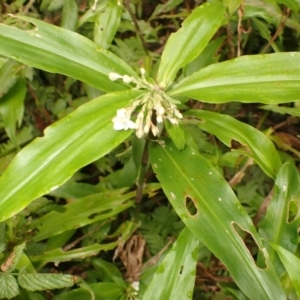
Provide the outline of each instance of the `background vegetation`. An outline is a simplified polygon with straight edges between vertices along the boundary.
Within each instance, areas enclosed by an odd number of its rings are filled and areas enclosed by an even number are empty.
[[[300,299],[298,234],[300,182],[297,167],[300,155],[299,128],[299,100],[300,66],[299,61],[300,3],[295,0],[265,1],[255,0],[194,1],[186,0],[152,1],[78,0],[4,1],[0,4],[0,154],[0,263],[0,299],[240,299]],[[146,93],[129,82],[108,79],[112,72],[142,80],[154,88],[157,80],[162,90],[161,97],[173,97],[178,108],[184,115],[177,125],[172,124],[172,117],[166,118],[159,139],[153,132],[140,140],[132,131],[114,131],[112,120],[118,109],[127,107]],[[184,31],[179,31],[185,19]],[[146,75],[141,74],[140,68],[145,69]],[[216,86],[208,86],[215,79]]]

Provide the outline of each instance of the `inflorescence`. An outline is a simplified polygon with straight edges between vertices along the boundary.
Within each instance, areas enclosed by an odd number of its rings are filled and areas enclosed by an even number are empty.
[[[136,84],[136,89],[145,89],[149,91],[139,98],[135,99],[129,107],[118,109],[116,116],[112,119],[113,125],[115,130],[122,130],[135,129],[137,137],[140,138],[149,133],[150,129],[154,137],[158,136],[164,120],[167,119],[173,124],[178,124],[178,120],[182,118],[182,115],[177,109],[176,105],[174,105],[179,102],[173,99],[162,91],[159,87],[149,82],[145,76],[145,71],[142,67],[141,71],[142,79],[137,79],[131,76],[114,73],[109,73],[109,79],[113,81],[121,79],[126,83],[132,83]],[[131,119],[133,115],[137,115],[135,121]]]

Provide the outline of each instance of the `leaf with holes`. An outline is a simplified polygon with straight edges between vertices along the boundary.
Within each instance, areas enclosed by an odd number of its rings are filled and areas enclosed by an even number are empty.
[[[295,166],[291,162],[287,162],[281,168],[276,179],[274,190],[274,194],[267,210],[265,217],[259,226],[259,234],[263,237],[266,242],[266,248],[268,249],[269,253],[277,272],[280,276],[284,274],[285,270],[274,250],[270,246],[268,242],[271,242],[277,244],[292,253],[295,253],[298,247],[298,230],[300,223],[300,215],[297,213],[300,206],[300,182],[298,172]]]
[[[208,66],[184,79],[177,84],[173,86],[169,93],[172,96],[185,96],[205,102],[214,103],[224,103],[234,101],[246,103],[254,103],[256,102],[268,104],[291,102],[299,99],[300,69],[300,64],[297,63],[300,57],[300,53],[296,52],[290,53],[276,53],[272,54],[244,56],[231,60]]]
[[[98,221],[107,219],[112,217],[129,207],[134,205],[133,199],[135,195],[135,192],[125,193],[125,189],[120,190],[114,190],[104,193],[93,194],[76,200],[63,206],[63,212],[52,211],[36,220],[31,225],[33,229],[37,229],[38,233],[32,238],[32,241],[39,241],[72,229],[81,227]]]
[[[251,299],[286,299],[273,266],[258,234],[249,216],[239,202],[231,188],[221,175],[205,158],[188,147],[180,152],[171,141],[167,140],[163,146],[155,142],[151,143],[149,151],[151,163],[166,195],[179,216],[190,230],[204,244],[225,264],[234,280],[243,292]],[[264,252],[267,267],[263,269],[257,267],[250,253],[238,232],[242,231],[251,234],[260,251]]]
[[[181,300],[186,298],[182,295],[187,295],[187,298],[192,298],[196,272],[197,257],[199,249],[199,240],[191,233],[189,229],[185,228],[181,233],[176,241],[173,245],[168,253],[157,269],[151,282],[143,296],[143,300],[164,299]]]
[[[285,268],[288,274],[288,275],[292,282],[294,286],[296,292],[299,298],[300,298],[300,282],[299,277],[300,261],[299,257],[298,257],[283,247],[275,243],[269,243],[272,247],[277,253]]]
[[[199,110],[189,110],[186,115],[194,116],[202,120],[198,125],[203,130],[215,135],[225,144],[229,147],[231,146],[231,141],[235,140],[248,147],[251,152],[245,152],[245,154],[251,156],[269,177],[275,178],[282,164],[278,153],[274,145],[266,135],[249,125],[241,122],[229,116],[212,112]]]
[[[112,119],[115,115],[117,110],[127,105],[133,99],[142,93],[136,90],[106,94],[81,106],[72,113],[55,123],[45,129],[44,136],[36,139],[31,143],[20,151],[0,178],[0,221],[7,219],[26,207],[30,202],[39,197],[50,192],[65,182],[80,168],[100,158],[108,153],[114,148],[121,143],[131,134],[132,130],[124,131],[115,131],[113,128]]]
[[[126,84],[120,81],[112,82],[108,77],[109,72],[115,72],[123,75],[125,74],[136,77],[136,73],[128,65],[115,55],[99,46],[88,39],[76,33],[47,23],[39,20],[23,16],[17,16],[17,18],[34,25],[36,29],[30,30],[21,30],[15,27],[9,26],[4,24],[0,24],[0,54],[28,65],[50,72],[63,74],[82,81],[103,91],[108,92],[126,89]]]

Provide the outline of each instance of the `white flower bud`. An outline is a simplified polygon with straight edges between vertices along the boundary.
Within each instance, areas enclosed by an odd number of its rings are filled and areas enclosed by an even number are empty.
[[[158,127],[157,127],[154,125],[152,125],[151,129],[153,136],[157,136],[159,134],[159,130]]]
[[[110,74],[108,75],[110,80],[113,81],[117,80],[118,79],[123,78],[123,76],[121,76],[121,75],[117,73],[111,72],[112,73],[108,73]]]
[[[128,83],[132,82],[133,78],[131,76],[125,75],[123,77],[123,82]]]
[[[141,75],[144,76],[146,72],[144,68],[140,68]]]
[[[157,123],[162,123],[163,121],[163,119],[161,115],[157,115],[156,119]]]

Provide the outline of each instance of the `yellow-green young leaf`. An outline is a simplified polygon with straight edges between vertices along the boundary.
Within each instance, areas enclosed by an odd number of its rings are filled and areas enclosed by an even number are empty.
[[[119,80],[114,82],[107,77],[110,72],[137,77],[136,73],[124,62],[115,55],[86,38],[74,32],[47,23],[39,20],[23,16],[17,17],[36,26],[33,30],[23,30],[0,23],[0,54],[28,65],[50,72],[63,74],[82,81],[105,92],[121,90],[126,89],[127,85]]]
[[[76,27],[78,16],[78,9],[76,0],[65,0],[63,6],[62,12],[62,16],[61,27],[73,31],[77,28]]]
[[[18,295],[19,293],[19,289],[17,281],[12,275],[4,273],[0,274],[0,299],[10,299]]]
[[[18,282],[21,287],[29,291],[36,291],[56,289],[68,287],[72,287],[77,280],[77,277],[71,275],[57,274],[37,273],[39,274],[25,273],[19,273],[18,278]]]
[[[122,8],[120,0],[107,0],[107,7],[97,13],[96,21],[94,27],[94,40],[97,44],[106,49],[109,47],[114,37],[119,25],[121,18]]]
[[[20,127],[22,121],[24,109],[24,102],[26,94],[26,85],[23,79],[19,77],[16,82],[10,90],[0,100],[0,113],[2,116],[6,133],[12,142],[17,146],[16,133],[16,122]]]
[[[281,246],[276,244],[277,243],[269,243],[272,247],[277,253],[287,272],[294,286],[296,292],[299,298],[300,298],[300,282],[299,277],[300,263],[300,259],[295,255]]]
[[[202,120],[198,125],[202,129],[216,136],[225,144],[229,147],[231,147],[231,142],[235,140],[244,145],[251,151],[244,154],[251,156],[267,175],[273,178],[275,178],[282,164],[278,153],[272,141],[263,133],[249,125],[241,122],[229,116],[213,112],[198,110],[191,110],[186,113],[187,115],[194,116]]]
[[[181,68],[196,58],[202,51],[216,32],[221,24],[224,16],[225,8],[221,3],[215,2],[213,3],[206,3],[194,9],[190,16],[187,17],[182,24],[182,27],[175,33],[171,34],[165,46],[159,67],[157,76],[157,80],[160,86],[164,88],[168,87],[172,82],[174,80],[177,73]]]
[[[298,247],[298,230],[300,222],[300,216],[298,212],[300,205],[300,183],[298,171],[294,165],[290,162],[286,162],[281,168],[275,181],[274,192],[273,196],[268,206],[266,214],[259,227],[259,233],[266,242],[266,246],[278,274],[282,276],[285,272],[284,268],[276,254],[267,242],[271,242],[283,247],[291,253],[295,253]],[[263,258],[259,256],[259,262]]]
[[[300,99],[299,93],[300,75],[300,64],[298,63],[300,56],[300,52],[293,52],[289,53],[278,53],[262,55],[244,56],[224,62],[208,66],[195,73],[179,82],[178,84],[174,85],[169,93],[172,96],[187,96],[204,102],[215,103],[224,103],[234,101],[246,103],[251,103],[258,102],[267,104],[289,102],[295,101]]]
[[[245,295],[254,300],[286,299],[278,277],[259,236],[249,216],[237,199],[235,194],[226,181],[216,169],[205,158],[189,147],[179,151],[171,141],[167,140],[165,144],[154,142],[150,144],[149,152],[151,164],[163,189],[166,196],[179,216],[192,233],[213,253],[225,264],[236,283]],[[267,267],[263,269],[258,267],[240,235],[241,231],[251,234],[260,251],[264,252]]]
[[[150,284],[147,288],[143,296],[143,300],[164,299],[180,300],[187,299],[192,299],[195,280],[197,258],[199,247],[199,240],[191,233],[189,229],[185,228],[181,233],[176,241],[173,245],[168,253],[157,269]]]
[[[0,222],[14,215],[25,207],[33,200],[55,189],[66,181],[80,168],[102,157],[126,139],[131,134],[132,130],[124,131],[115,131],[113,128],[112,118],[116,115],[117,110],[128,105],[131,100],[142,94],[141,91],[133,90],[107,94],[91,101],[81,106],[69,115],[48,127],[44,131],[44,136],[36,139],[20,151],[0,178]]]

